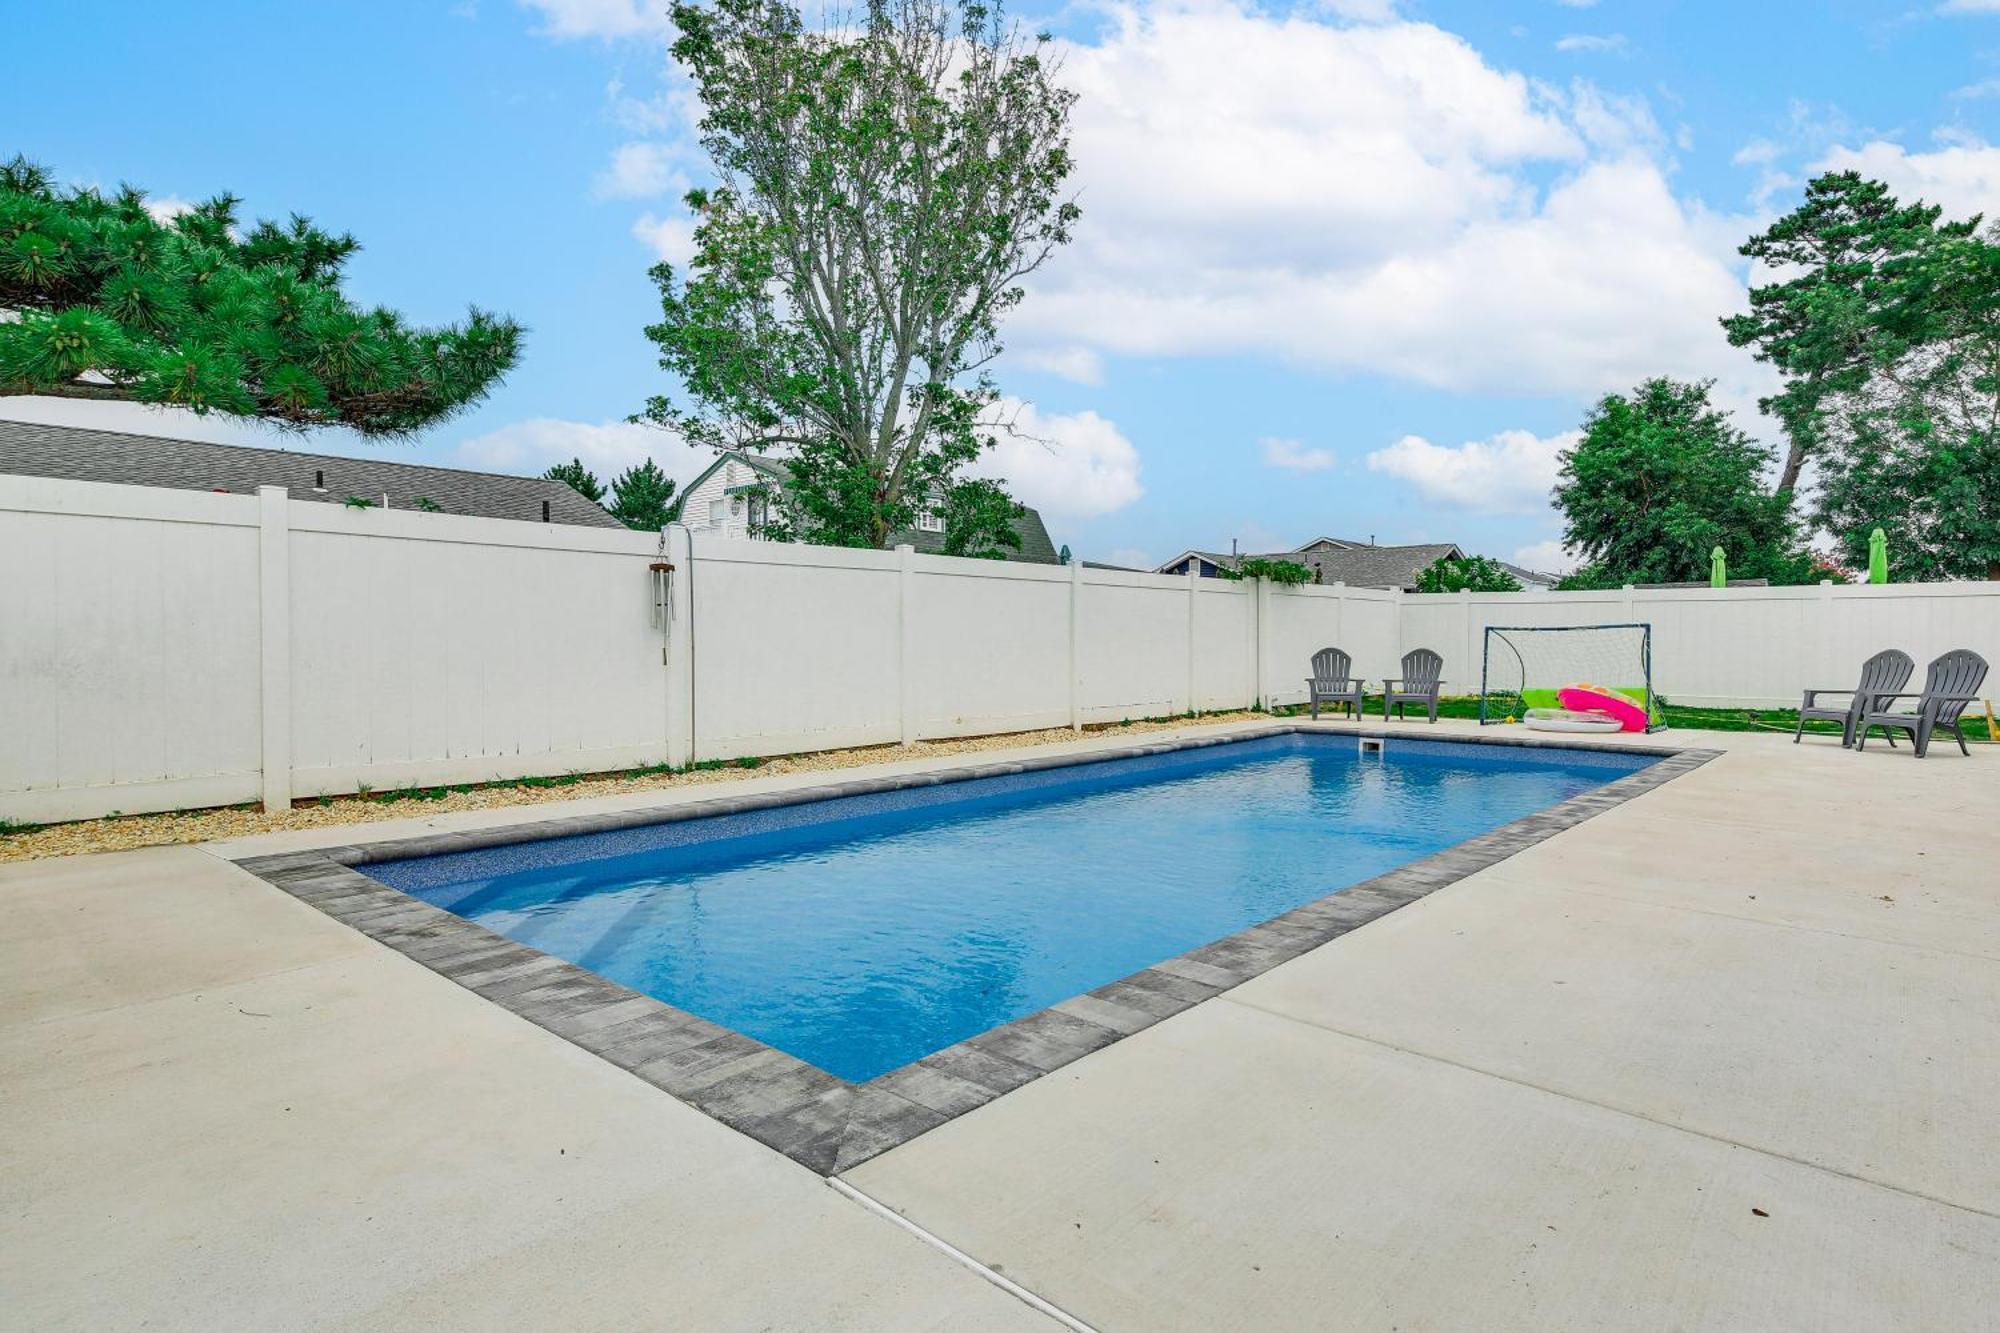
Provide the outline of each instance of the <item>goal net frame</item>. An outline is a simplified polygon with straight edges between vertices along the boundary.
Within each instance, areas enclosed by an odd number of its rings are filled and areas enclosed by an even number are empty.
[[[1650,622],[1610,622],[1601,624],[1561,626],[1486,626],[1482,638],[1479,724],[1483,726],[1514,720],[1506,713],[1490,705],[1495,693],[1492,682],[1496,635],[1500,635],[1504,651],[1511,652],[1521,681],[1520,690],[1504,691],[1519,700],[1530,685],[1526,663],[1517,645],[1504,636],[1522,634],[1549,635],[1611,630],[1635,630],[1639,636],[1638,668],[1642,678],[1644,712],[1648,722],[1646,734],[1664,730],[1667,724],[1658,718],[1655,707],[1658,697],[1653,687],[1651,646],[1652,626]],[[1577,681],[1552,681],[1544,688],[1557,689]],[[1615,688],[1630,683],[1622,681],[1593,682]],[[1525,699],[1521,710],[1525,715]]]

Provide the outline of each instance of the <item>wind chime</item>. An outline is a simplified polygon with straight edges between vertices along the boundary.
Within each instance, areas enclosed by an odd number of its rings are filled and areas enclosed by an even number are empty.
[[[671,639],[671,624],[673,617],[672,582],[675,566],[666,559],[666,539],[663,531],[659,539],[658,558],[649,567],[652,589],[651,625],[662,634],[662,664],[668,664]]]

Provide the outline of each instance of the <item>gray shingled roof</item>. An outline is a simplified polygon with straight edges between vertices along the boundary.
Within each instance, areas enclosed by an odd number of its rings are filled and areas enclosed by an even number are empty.
[[[1463,554],[1452,542],[1394,546],[1358,546],[1345,549],[1309,552],[1293,557],[1317,569],[1321,584],[1343,583],[1357,587],[1414,589],[1419,573],[1442,557]]]
[[[430,466],[374,457],[353,458],[278,449],[236,446],[55,425],[0,421],[0,473],[181,489],[253,493],[262,485],[286,486],[294,499],[343,503],[350,495],[381,503],[385,494],[392,509],[415,509],[418,498],[428,499],[447,513],[542,522],[546,503],[550,522],[597,527],[620,527],[610,514],[563,483],[543,479]]]
[[[1240,560],[1252,558],[1300,563],[1315,570],[1320,585],[1343,583],[1353,587],[1414,589],[1418,573],[1441,557],[1462,555],[1460,548],[1451,542],[1391,546],[1357,545],[1270,553],[1237,555],[1198,551],[1191,553],[1211,564],[1234,569]]]

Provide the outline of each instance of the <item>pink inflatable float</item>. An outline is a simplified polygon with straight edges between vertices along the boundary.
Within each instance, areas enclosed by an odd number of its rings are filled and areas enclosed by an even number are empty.
[[[1563,709],[1579,712],[1594,712],[1614,718],[1625,732],[1643,732],[1647,725],[1647,716],[1641,705],[1626,695],[1601,686],[1580,683],[1562,688],[1557,695]]]

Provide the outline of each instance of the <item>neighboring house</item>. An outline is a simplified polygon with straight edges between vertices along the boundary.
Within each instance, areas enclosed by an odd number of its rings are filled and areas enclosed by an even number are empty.
[[[680,502],[680,519],[691,531],[737,539],[756,538],[768,516],[770,494],[782,489],[789,479],[783,464],[754,454],[726,450],[687,487]]]
[[[1495,561],[1498,565],[1521,585],[1523,591],[1538,592],[1551,591],[1562,576],[1531,570],[1506,561]]]
[[[391,509],[420,510],[430,506],[449,514],[602,527],[622,526],[609,513],[561,482],[400,462],[378,457],[353,458],[269,448],[236,446],[55,425],[0,421],[0,473],[179,489],[254,494],[259,486],[284,486],[294,499],[340,504],[352,497]]]
[[[770,497],[787,486],[790,474],[782,462],[740,451],[721,451],[715,461],[687,487],[681,505],[681,518],[691,531],[739,539],[758,539],[769,516]],[[1014,525],[1021,542],[1019,549],[1005,551],[1006,559],[1056,565],[1060,559],[1038,512],[1029,507]],[[890,546],[909,544],[922,554],[942,554],[945,540],[943,519],[933,512],[924,512],[913,530],[891,534]]]
[[[1302,564],[1313,570],[1317,584],[1414,590],[1418,574],[1442,557],[1463,558],[1464,553],[1454,542],[1385,546],[1322,536],[1290,551],[1257,555],[1228,554],[1190,550],[1158,567],[1156,573],[1186,574],[1191,568],[1204,577],[1218,577],[1224,569],[1236,569],[1244,559],[1284,560]]]

